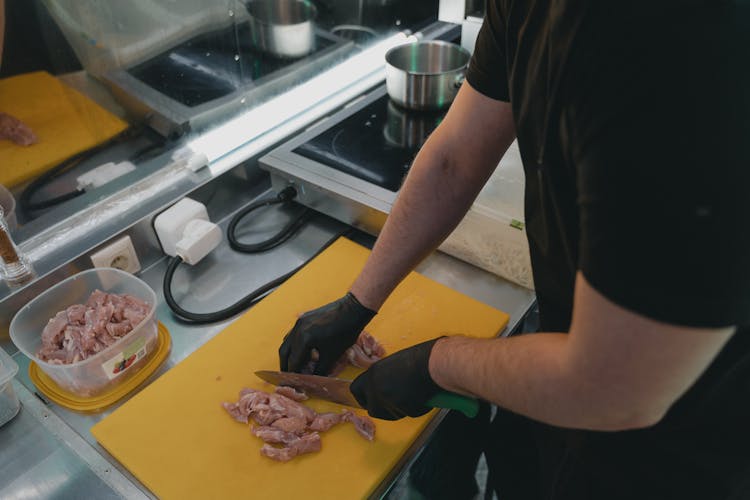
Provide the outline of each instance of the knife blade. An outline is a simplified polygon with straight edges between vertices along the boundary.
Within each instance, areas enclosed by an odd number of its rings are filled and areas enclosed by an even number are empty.
[[[267,370],[255,371],[255,375],[267,382],[279,386],[289,386],[302,391],[311,396],[352,407],[361,408],[361,406],[351,392],[350,387],[352,381],[338,378]],[[454,409],[461,412],[471,419],[477,415],[479,408],[479,403],[477,399],[445,391],[442,391],[428,400],[427,406],[434,408]]]

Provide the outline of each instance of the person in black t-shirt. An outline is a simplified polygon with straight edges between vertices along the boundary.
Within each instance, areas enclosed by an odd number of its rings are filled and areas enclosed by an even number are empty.
[[[517,138],[526,172],[525,213],[542,333],[490,340],[444,337],[392,354],[363,373],[352,383],[352,392],[373,417],[394,419],[426,413],[425,402],[440,389],[481,397],[500,408],[485,450],[500,499],[750,499],[750,370],[750,205],[745,201],[750,184],[750,3],[739,0],[714,1],[682,0],[647,2],[520,0],[490,0],[465,82],[447,115],[419,153],[369,259],[347,296],[301,317],[280,346],[281,368],[296,371],[309,359],[312,347],[321,352],[317,370],[322,374],[352,342],[404,276],[454,229],[512,141]]]

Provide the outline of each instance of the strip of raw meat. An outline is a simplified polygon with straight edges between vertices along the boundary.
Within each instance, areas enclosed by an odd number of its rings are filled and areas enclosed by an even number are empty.
[[[123,298],[125,302],[125,306],[123,311],[123,315],[125,319],[129,320],[132,325],[139,325],[148,314],[149,306],[143,301],[130,295],[124,295]]]
[[[82,347],[82,335],[83,327],[75,325],[68,325],[65,330],[65,337],[63,341],[63,347],[69,353],[66,359],[66,363],[73,363],[85,358],[85,353]]]
[[[277,386],[275,392],[287,397],[295,401],[300,402],[308,399],[308,396],[304,392],[296,390],[295,388],[287,386]]]
[[[334,365],[331,370],[328,376],[336,376],[340,373],[350,364],[356,367],[363,368],[367,368],[384,357],[386,352],[380,343],[371,335],[367,332],[363,331],[359,335],[356,342],[349,348],[344,353]],[[300,372],[304,374],[313,374],[320,354],[313,348],[310,360],[307,364]]]
[[[240,398],[248,394],[259,392],[264,392],[255,389],[249,388],[244,388],[240,390],[239,395]]]
[[[288,461],[301,454],[321,451],[322,444],[318,433],[312,433],[303,436],[282,448],[277,448],[265,443],[259,452],[263,455],[278,461]]]
[[[368,333],[363,331],[359,336],[356,343],[346,351],[345,355],[349,362],[353,365],[360,368],[368,368],[377,361],[381,359],[385,354],[384,348],[379,344],[375,338]]]
[[[301,435],[305,433],[307,426],[307,422],[305,418],[297,417],[285,417],[277,420],[272,423],[271,426],[280,430],[298,435]]]
[[[68,356],[68,351],[61,349],[57,349],[53,347],[42,347],[39,352],[38,356],[46,361],[51,364],[64,364]]]
[[[286,416],[295,417],[300,417],[304,419],[308,422],[312,422],[314,420],[316,413],[311,409],[299,403],[280,394],[269,394],[269,407],[274,410],[281,412]]]
[[[359,335],[357,342],[362,348],[367,356],[376,356],[379,358],[385,357],[386,352],[382,345],[371,335],[368,332],[364,331]]]
[[[111,304],[104,304],[100,307],[89,309],[84,314],[86,323],[91,325],[93,330],[98,337],[101,333],[106,333],[106,326],[110,321],[115,307]]]
[[[250,416],[258,405],[263,404],[267,404],[269,399],[267,394],[261,391],[241,392],[241,396],[238,402],[239,407],[242,412],[247,415]]]
[[[125,321],[124,310],[127,304],[124,298],[118,295],[114,294],[107,294],[107,303],[111,303],[114,309],[112,315],[113,321],[118,322],[123,322],[124,319]]]
[[[42,333],[42,346],[51,348],[54,347],[58,348],[64,337],[64,331],[68,321],[66,311],[60,311],[53,318],[49,320]]]
[[[77,304],[70,306],[66,309],[67,319],[68,323],[73,324],[83,325],[85,322],[85,318],[86,306],[81,304]]]
[[[368,357],[365,353],[363,349],[357,343],[349,348],[346,352],[346,357],[349,363],[356,367],[363,368],[367,368],[373,363]]]
[[[375,434],[375,424],[369,417],[357,415],[357,414],[348,410],[343,411],[342,420],[350,422],[355,426],[355,428],[360,435],[369,441],[373,441]]]
[[[252,389],[245,388],[240,391],[240,399],[235,403],[226,402],[222,403],[222,407],[236,420],[243,423],[248,423],[250,416],[254,413],[263,408],[267,408],[268,396],[265,392],[259,391]],[[274,412],[273,418],[267,419],[263,422],[269,424],[280,417],[279,413]]]
[[[257,404],[253,410],[252,415],[253,419],[260,425],[269,426],[275,421],[285,416],[284,412],[272,408],[267,404]]]
[[[132,331],[136,321],[140,322],[148,315],[149,307],[147,303],[130,295],[109,294],[95,289],[88,298],[85,304],[75,304],[56,314],[45,327],[42,333],[41,346],[37,353],[37,357],[44,361],[66,364],[79,362],[104,350]],[[67,353],[64,359],[58,351],[62,351]]]
[[[248,422],[248,416],[241,411],[240,411],[238,403],[223,402],[222,406],[232,418],[239,422],[247,424]]]
[[[334,426],[342,422],[342,414],[332,413],[322,413],[317,415],[313,421],[309,424],[309,429],[313,431],[324,432],[328,430]]]
[[[29,146],[39,141],[38,138],[34,132],[25,124],[18,119],[6,113],[0,112],[0,139],[7,139],[17,145],[24,146]]]
[[[119,323],[111,322],[106,324],[106,329],[109,334],[113,337],[121,337],[125,335],[130,332],[133,328],[129,321],[125,320],[125,321]]]
[[[269,426],[258,426],[260,427],[251,426],[251,433],[265,442],[273,444],[288,444],[300,438],[295,434],[283,431],[283,430]]]
[[[95,308],[103,306],[107,299],[107,294],[101,290],[95,289],[89,297],[85,305],[90,308]]]

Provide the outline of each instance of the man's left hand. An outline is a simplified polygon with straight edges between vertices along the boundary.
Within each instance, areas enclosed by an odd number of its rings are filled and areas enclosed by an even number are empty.
[[[396,420],[406,416],[415,417],[420,416],[432,409],[425,404],[429,399],[442,390],[430,377],[428,365],[431,351],[438,338],[414,346],[395,353],[377,362],[353,381],[351,385],[351,391],[361,406],[367,410],[371,417],[389,420]]]

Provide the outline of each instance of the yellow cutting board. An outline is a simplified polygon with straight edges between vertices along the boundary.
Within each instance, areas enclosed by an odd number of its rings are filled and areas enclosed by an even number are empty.
[[[275,462],[258,454],[263,442],[249,433],[249,426],[233,421],[220,405],[224,401],[236,401],[240,388],[274,389],[254,376],[255,369],[278,369],[278,346],[300,313],[343,296],[365,262],[370,251],[342,237],[275,291],[231,325],[91,429],[96,439],[160,499],[252,498],[275,499],[315,498],[348,499],[365,497],[377,487],[423,429],[432,413],[420,418],[392,422],[377,420],[376,439],[370,443],[359,436],[351,424],[337,426],[322,435],[322,452],[298,457],[287,463]],[[368,327],[389,353],[440,335],[460,333],[480,337],[494,337],[506,324],[509,316],[413,272],[403,281]],[[311,399],[307,403],[317,411],[340,411],[343,406]],[[350,379],[354,369],[341,375]]]
[[[88,98],[62,83],[56,78],[45,72],[34,72],[0,80],[0,110],[17,118],[30,127],[38,137],[39,142],[30,146],[19,146],[7,140],[0,140],[0,184],[11,187],[36,177],[71,156],[101,143],[126,129],[127,123],[110,113]]]

